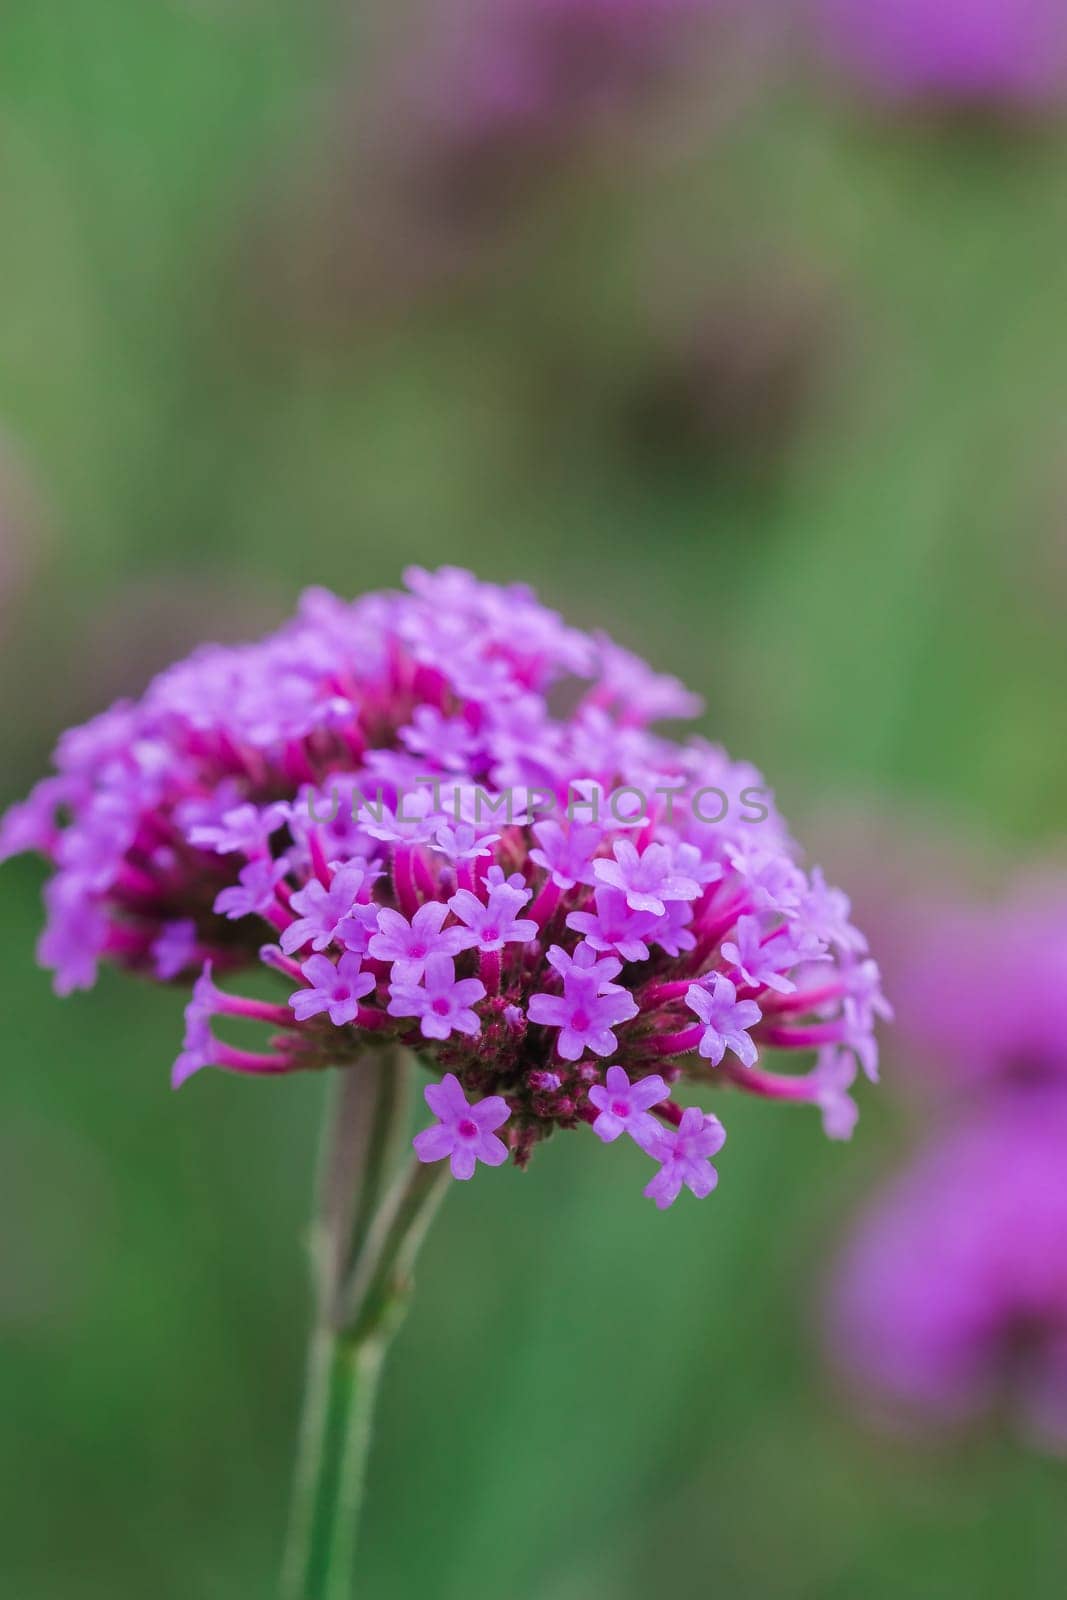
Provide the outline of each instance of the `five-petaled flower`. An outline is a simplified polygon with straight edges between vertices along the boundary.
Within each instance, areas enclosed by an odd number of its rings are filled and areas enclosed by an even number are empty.
[[[576,1062],[586,1050],[602,1057],[612,1054],[618,1047],[614,1027],[636,1016],[639,1008],[629,992],[603,980],[597,967],[582,970],[574,964],[564,977],[564,992],[562,996],[539,992],[531,997],[528,1008],[529,1019],[534,1023],[561,1029],[555,1046],[563,1061]]]
[[[430,901],[419,907],[410,921],[400,913],[389,908],[381,908],[377,913],[378,932],[369,939],[368,954],[380,961],[393,963],[392,978],[394,985],[414,985],[422,980],[428,960],[435,955],[454,956],[475,943],[475,936],[466,928],[455,925],[443,927],[450,908],[444,902]]]
[[[302,966],[301,970],[308,987],[294,992],[289,1001],[297,1020],[304,1021],[325,1011],[334,1025],[340,1027],[357,1019],[360,1000],[373,992],[376,986],[374,976],[362,971],[362,957],[347,951],[335,965],[325,955],[312,955]]]
[[[728,1049],[748,1068],[757,1060],[757,1047],[747,1032],[761,1020],[760,1006],[751,1000],[738,1001],[736,987],[726,975],[717,971],[707,983],[694,983],[686,993],[685,1004],[696,1014],[703,1026],[698,1045],[699,1053],[715,1066],[720,1065]]]
[[[627,904],[632,911],[664,915],[667,901],[689,901],[697,898],[701,891],[699,882],[676,869],[671,851],[662,843],[649,843],[641,854],[630,839],[622,838],[613,843],[614,859],[598,858],[592,863],[597,880],[623,893]]]
[[[428,1085],[424,1092],[425,1100],[439,1121],[416,1136],[413,1146],[420,1161],[430,1163],[449,1158],[453,1176],[460,1180],[471,1179],[478,1161],[493,1167],[502,1165],[507,1157],[507,1148],[494,1132],[508,1120],[510,1113],[507,1101],[496,1094],[473,1104],[469,1103],[456,1076],[448,1072],[438,1084]]]
[[[697,1107],[690,1106],[685,1111],[677,1128],[663,1129],[656,1145],[648,1151],[662,1164],[660,1170],[645,1188],[644,1194],[653,1200],[660,1210],[668,1208],[679,1195],[683,1186],[698,1198],[705,1198],[715,1187],[719,1177],[710,1162],[723,1146],[727,1135],[721,1123],[715,1116],[703,1114]]]
[[[470,1036],[478,1035],[481,1025],[473,1006],[485,996],[485,987],[478,978],[456,979],[454,960],[449,955],[435,954],[426,959],[423,987],[407,982],[392,984],[388,1011],[391,1016],[418,1018],[422,1035],[427,1039],[444,1040],[454,1031]]]
[[[671,1091],[660,1075],[651,1075],[632,1084],[624,1069],[616,1065],[608,1068],[604,1085],[595,1085],[589,1089],[589,1101],[600,1113],[593,1125],[593,1132],[606,1143],[611,1143],[626,1132],[642,1148],[648,1150],[657,1146],[663,1128],[650,1113],[650,1108],[668,1099]]]

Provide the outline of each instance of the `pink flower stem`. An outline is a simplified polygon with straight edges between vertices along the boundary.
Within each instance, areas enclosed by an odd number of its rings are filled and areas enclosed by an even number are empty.
[[[411,847],[398,845],[394,852],[393,871],[394,887],[400,909],[410,921],[420,905],[415,885]]]
[[[216,1042],[211,1055],[212,1063],[218,1067],[235,1073],[260,1075],[287,1072],[293,1070],[293,1062],[291,1058],[280,1053],[261,1053],[247,1051]]]
[[[479,975],[488,995],[499,994],[501,978],[501,953],[497,951],[482,951],[480,958]]]
[[[812,1087],[808,1076],[789,1077],[768,1072],[756,1067],[746,1068],[726,1057],[718,1069],[737,1087],[751,1094],[780,1101],[809,1102],[814,1098]]]
[[[769,1026],[760,1029],[757,1035],[760,1041],[774,1048],[785,1049],[809,1049],[842,1042],[845,1036],[845,1024],[839,1020],[797,1028]]]
[[[321,884],[328,889],[332,881],[332,876],[327,861],[320,834],[316,828],[310,828],[307,835],[312,864],[316,876]]]
[[[846,986],[841,983],[826,984],[821,988],[784,995],[767,994],[760,1003],[765,1016],[770,1014],[779,1015],[790,1013],[802,1014],[820,1005],[842,998],[847,992]]]
[[[436,885],[424,852],[416,849],[413,853],[413,862],[414,876],[417,887],[425,899],[433,899],[436,894]]]
[[[558,906],[562,892],[550,877],[537,896],[527,914],[543,928],[554,914]]]
[[[685,997],[692,985],[691,978],[658,985],[653,985],[638,994],[638,1000],[643,1010],[650,1010]]]
[[[704,959],[748,909],[748,900],[741,899],[722,911],[709,923],[703,924],[700,930],[701,935],[698,949]]]
[[[272,1026],[286,1028],[295,1028],[300,1027],[291,1008],[226,993],[216,1001],[216,1012],[267,1023]]]
[[[652,1050],[656,1055],[669,1056],[686,1053],[696,1048],[699,1044],[705,1029],[699,1024],[680,1033],[655,1037],[649,1041]]]
[[[472,863],[465,860],[457,864],[456,874],[458,888],[472,892],[476,892],[476,888]]]
[[[260,952],[260,958],[265,964],[278,971],[285,974],[298,984],[307,987],[309,981],[305,976],[299,963],[284,954],[281,950],[274,946],[265,946]]]

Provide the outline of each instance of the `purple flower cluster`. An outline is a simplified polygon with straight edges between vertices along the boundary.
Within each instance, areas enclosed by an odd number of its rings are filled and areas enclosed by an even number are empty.
[[[459,1178],[508,1149],[520,1166],[548,1131],[588,1124],[608,1143],[625,1131],[660,1167],[647,1192],[665,1206],[685,1187],[706,1195],[715,1181],[709,1161],[725,1137],[718,1121],[671,1098],[681,1079],[818,1107],[833,1138],[851,1132],[856,1064],[876,1076],[875,1018],[888,1012],[845,896],[805,869],[771,804],[755,823],[736,805],[714,822],[689,797],[711,786],[735,798],[760,775],[697,737],[680,744],[649,731],[653,718],[691,716],[700,705],[685,688],[606,639],[573,630],[522,586],[496,587],[449,568],[407,573],[408,590],[346,602],[319,590],[305,595],[296,619],[259,644],[203,648],[156,679],[138,703],[124,703],[60,739],[54,774],[3,819],[0,854],[36,848],[53,862],[40,955],[62,993],[92,984],[101,958],[164,981],[196,980],[175,1082],[208,1065],[255,1075],[351,1064],[370,1046],[405,1043],[444,1079],[429,1101],[439,1123],[415,1147],[424,1160],[449,1158]],[[260,962],[285,985],[278,1005],[224,993],[214,979]],[[219,1015],[268,1025],[268,1048],[252,1052],[221,1041],[211,1023]],[[628,786],[654,798],[639,819],[620,821],[604,799]],[[810,1060],[802,1074],[767,1070],[766,1051]],[[557,802],[551,818],[533,810],[534,793]],[[557,689],[575,709],[555,714]]]
[[[913,907],[909,925],[912,948],[896,975],[900,1002],[900,1041],[941,1113],[922,1152],[874,1201],[850,1240],[835,1276],[830,1315],[830,1347],[839,1366],[874,1398],[877,1411],[902,1424],[962,1424],[1000,1407],[1008,1411],[1031,1442],[1067,1452],[1067,1012],[1067,894],[1051,875],[1041,888],[1029,883],[992,906]]]
[[[1045,103],[1067,88],[1067,12],[1061,0],[877,0],[814,0],[822,11],[830,49],[846,66],[890,99],[975,105],[1020,106]]]

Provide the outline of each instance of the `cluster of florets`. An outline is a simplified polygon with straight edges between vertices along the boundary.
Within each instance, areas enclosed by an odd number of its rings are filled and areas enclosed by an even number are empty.
[[[60,740],[54,775],[5,818],[2,851],[38,848],[55,862],[40,953],[62,993],[92,983],[101,957],[165,981],[195,981],[175,1084],[205,1066],[262,1074],[352,1064],[369,1047],[399,1041],[444,1077],[426,1093],[438,1121],[416,1143],[424,1160],[449,1158],[457,1178],[511,1154],[519,1165],[551,1130],[589,1124],[605,1143],[626,1134],[660,1164],[646,1193],[665,1206],[686,1186],[703,1195],[715,1184],[709,1160],[725,1137],[717,1120],[672,1098],[681,1078],[819,1106],[831,1137],[852,1132],[857,1063],[875,1076],[874,1017],[887,1009],[845,896],[802,868],[758,773],[697,738],[680,745],[647,731],[651,719],[694,715],[695,697],[604,637],[577,633],[521,586],[496,587],[447,569],[407,574],[409,592],[371,595],[349,604],[318,590],[305,595],[297,619],[261,644],[206,648],[159,676],[137,704],[122,704]],[[277,1003],[226,993],[216,980],[257,960],[282,979],[288,993]],[[240,1017],[273,1029],[267,1048],[251,1052],[216,1037],[217,1018]],[[766,1050],[809,1057],[804,1074],[774,1074],[757,1063]],[[569,693],[573,710],[557,715],[554,700]]]

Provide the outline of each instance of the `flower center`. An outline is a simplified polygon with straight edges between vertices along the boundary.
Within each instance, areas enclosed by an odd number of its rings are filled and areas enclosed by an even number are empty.
[[[447,997],[439,996],[432,1001],[431,1008],[436,1015],[443,1017],[449,1015],[450,1005]]]
[[[427,954],[427,949],[424,943],[417,941],[410,946],[409,955],[416,959],[424,959]]]
[[[475,1138],[478,1132],[477,1126],[471,1119],[461,1119],[457,1125],[457,1132],[460,1137],[469,1140]]]
[[[571,1024],[572,1028],[578,1031],[585,1031],[588,1027],[588,1018],[587,1013],[583,1010],[579,1009],[574,1012],[571,1019]]]
[[[612,1114],[621,1119],[627,1118],[630,1113],[630,1105],[628,1101],[620,1099],[612,1102],[611,1107]]]
[[[494,926],[489,926],[484,928],[483,933],[483,939],[488,942],[495,941],[499,938],[499,930]]]

